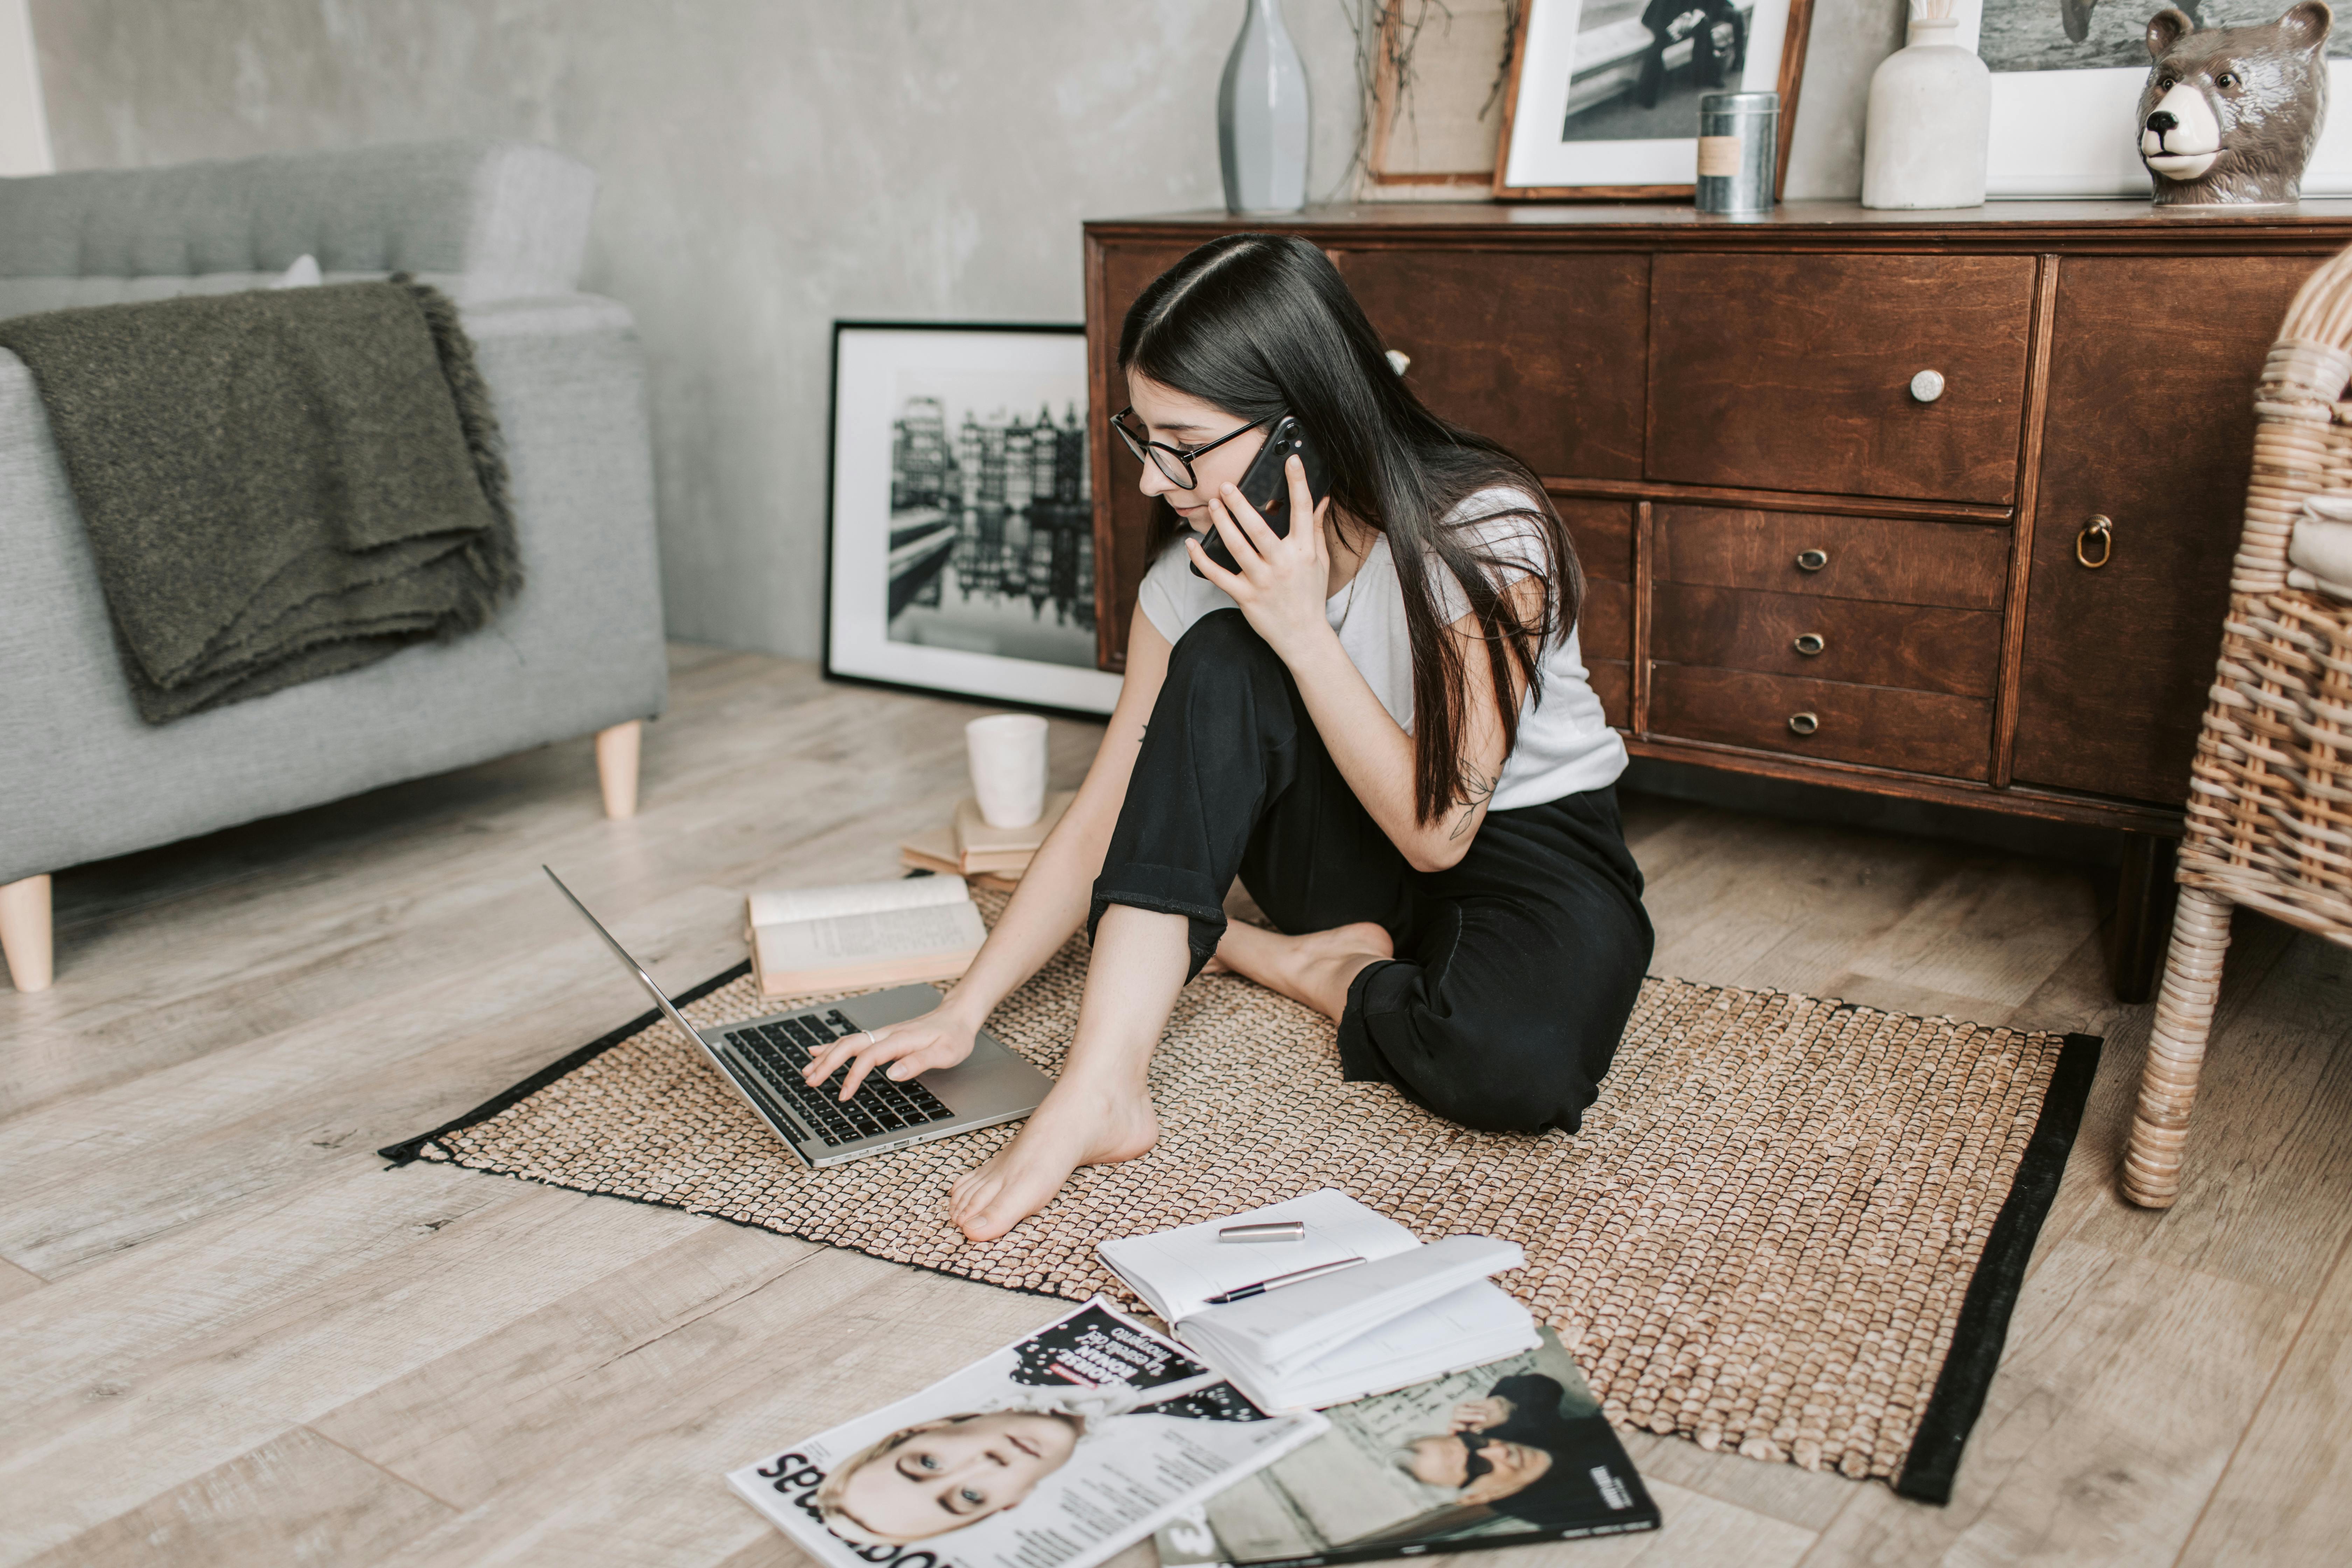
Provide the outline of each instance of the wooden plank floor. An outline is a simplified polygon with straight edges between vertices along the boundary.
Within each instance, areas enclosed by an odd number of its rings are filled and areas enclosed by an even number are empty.
[[[1052,1315],[1052,1303],[659,1209],[425,1165],[389,1172],[371,1151],[469,1107],[641,1006],[537,871],[552,863],[669,982],[687,985],[739,960],[741,891],[751,883],[890,875],[898,836],[941,822],[961,789],[961,705],[824,684],[807,665],[678,647],[673,711],[648,733],[641,817],[603,821],[585,741],[59,876],[58,985],[0,1005],[0,1563],[781,1564],[803,1561],[723,1489],[719,1472],[770,1446],[907,1392]],[[2096,1092],[1949,1508],[1921,1508],[1874,1486],[1629,1436],[1669,1520],[1660,1535],[1525,1551],[1560,1565],[2341,1563],[2352,1519],[2352,954],[2242,915],[2182,1203],[2163,1217],[2123,1206],[2111,1181],[2150,1010],[2112,1004],[2099,955],[2100,873],[2067,862],[1634,795],[1626,813],[1660,933],[1659,973],[2107,1036]],[[1074,782],[1093,747],[1092,726],[1054,725],[1056,782]]]

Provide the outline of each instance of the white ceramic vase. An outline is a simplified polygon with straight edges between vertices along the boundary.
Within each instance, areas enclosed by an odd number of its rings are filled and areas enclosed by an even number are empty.
[[[1307,81],[1302,60],[1285,26],[1277,0],[1247,0],[1244,24],[1222,75],[1218,108],[1219,142],[1223,186],[1228,207],[1233,213],[1296,212],[1305,207],[1309,126]]]
[[[1881,63],[1871,80],[1865,130],[1862,205],[1880,209],[1945,209],[1979,206],[1985,202],[1990,121],[1990,71],[1976,53],[1957,45],[1958,23],[1954,19],[1916,16],[1909,23],[1908,44]]]

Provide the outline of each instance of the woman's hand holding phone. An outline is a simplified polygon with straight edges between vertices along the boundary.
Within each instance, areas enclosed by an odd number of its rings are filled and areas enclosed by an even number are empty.
[[[1285,464],[1292,518],[1311,518],[1311,527],[1292,526],[1286,535],[1277,535],[1235,485],[1228,483],[1210,498],[1208,508],[1214,527],[1240,569],[1229,573],[1209,557],[1196,536],[1184,541],[1195,571],[1231,597],[1253,627],[1286,660],[1315,637],[1330,635],[1324,606],[1328,596],[1329,560],[1323,523],[1330,502],[1315,503],[1301,458],[1293,455]]]

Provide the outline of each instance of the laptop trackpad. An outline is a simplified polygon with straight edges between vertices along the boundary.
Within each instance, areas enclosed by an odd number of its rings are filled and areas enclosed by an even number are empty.
[[[960,1118],[998,1117],[1021,1114],[1035,1108],[1052,1086],[1052,1079],[983,1033],[963,1063],[922,1073],[917,1079]],[[861,1027],[878,1028],[920,1016],[939,1005],[940,994],[929,985],[909,985],[851,999],[840,1005],[845,1014]]]
[[[951,1068],[934,1069],[919,1075],[918,1080],[960,1117],[985,1117],[1020,1114],[1034,1109],[1053,1085],[1049,1078],[992,1040],[982,1038],[965,1061]]]

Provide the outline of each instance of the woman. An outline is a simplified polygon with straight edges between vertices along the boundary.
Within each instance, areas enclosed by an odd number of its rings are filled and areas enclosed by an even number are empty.
[[[1342,1077],[1386,1081],[1436,1113],[1486,1130],[1575,1129],[1612,1056],[1652,950],[1638,871],[1623,844],[1612,789],[1626,756],[1585,681],[1573,628],[1582,584],[1569,539],[1533,475],[1499,447],[1431,415],[1393,374],[1376,334],[1323,252],[1297,237],[1244,235],[1203,245],[1148,287],[1126,317],[1118,354],[1132,405],[1114,424],[1142,462],[1141,487],[1188,525],[1149,569],[1130,631],[1124,689],[1088,775],[969,972],[931,1015],[833,1046],[808,1070],[814,1085],[848,1060],[843,1098],[877,1067],[897,1079],[962,1060],[989,1012],[1087,923],[1094,945],[1076,1030],[1059,1081],[1014,1141],[953,1186],[949,1212],[969,1237],[989,1240],[1048,1204],[1076,1166],[1139,1157],[1159,1136],[1145,1074],[1180,987],[1213,961],[1337,1019]],[[1313,508],[1297,458],[1287,465],[1294,528],[1279,539],[1234,489],[1275,421],[1294,415],[1331,467],[1331,496]],[[1237,875],[1278,931],[1226,921],[1221,901]],[[1240,569],[1223,571],[1201,549],[1213,528]]]

